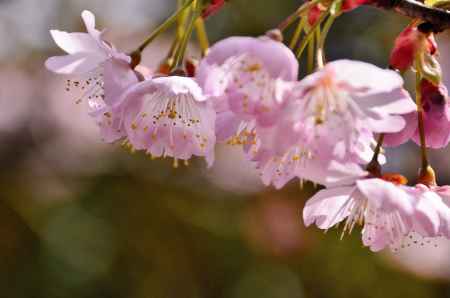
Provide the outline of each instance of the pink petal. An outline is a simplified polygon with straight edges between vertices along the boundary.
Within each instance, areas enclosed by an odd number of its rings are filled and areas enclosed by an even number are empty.
[[[369,201],[372,204],[378,209],[384,212],[398,212],[402,215],[412,215],[413,211],[413,198],[400,187],[389,182],[384,181],[375,177],[374,179],[370,179],[358,180],[356,183],[358,188],[361,192]]]
[[[58,46],[69,54],[84,53],[96,53],[99,55],[104,55],[104,52],[100,50],[99,46],[96,40],[90,35],[86,33],[68,33],[63,31],[55,30],[50,30],[50,33],[53,39]]]
[[[328,189],[323,189],[306,202],[306,204],[303,210],[303,218],[306,227],[314,223],[321,229],[328,229],[340,222],[349,214],[348,208],[345,208],[351,199],[351,194],[355,187],[347,186],[349,187],[340,187]]]
[[[80,75],[85,74],[93,70],[99,66],[105,59],[103,56],[87,54],[85,53],[78,53],[76,54],[61,56],[50,57],[45,63],[47,69],[56,73],[63,74],[76,74]]]
[[[354,88],[363,93],[369,94],[374,93],[388,93],[398,88],[401,88],[403,84],[403,80],[399,74],[391,70],[382,69],[372,64],[359,61],[347,60],[338,60],[327,64],[326,68],[331,68],[335,73],[338,80],[342,80],[344,82],[348,82]]]
[[[138,82],[138,79],[135,72],[131,69],[130,65],[120,60],[112,58],[105,62],[104,67],[104,79],[105,101],[106,105],[115,105],[118,101],[122,93],[130,86]]]
[[[384,138],[384,145],[390,147],[395,147],[400,145],[408,141],[414,134],[416,132],[418,123],[417,122],[417,114],[418,113],[414,112],[403,116],[406,123],[404,127],[400,132],[394,133],[386,134]]]

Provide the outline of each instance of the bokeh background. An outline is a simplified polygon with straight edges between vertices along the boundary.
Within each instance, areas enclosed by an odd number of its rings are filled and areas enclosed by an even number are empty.
[[[95,124],[64,90],[63,79],[44,70],[43,63],[49,55],[61,54],[49,37],[48,29],[53,28],[70,31],[84,31],[79,15],[84,8],[97,14],[99,27],[108,28],[108,39],[125,51],[130,51],[175,8],[175,0],[0,0],[0,298],[107,298],[111,297],[146,298],[188,297],[193,298],[279,298],[450,297],[450,242],[441,240],[435,249],[421,250],[414,248],[394,254],[387,252],[376,254],[361,246],[359,230],[341,240],[339,231],[333,229],[326,234],[315,228],[304,228],[301,217],[301,209],[306,199],[315,192],[314,185],[307,184],[301,189],[296,181],[279,191],[262,186],[252,166],[245,161],[238,148],[217,147],[217,164],[207,170],[203,160],[194,160],[189,167],[173,168],[170,160],[151,160],[142,154],[130,154],[119,146],[101,144]],[[329,59],[346,58],[360,59],[385,67],[393,40],[408,20],[395,14],[362,7],[340,18],[332,29],[326,46]],[[297,0],[233,0],[220,14],[208,21],[207,28],[212,41],[231,35],[260,35],[277,24],[301,3]],[[410,144],[388,152],[390,170],[401,171],[413,180],[418,167],[418,148]],[[173,32],[168,32],[147,49],[144,61],[149,67],[155,67],[168,49]],[[431,152],[441,185],[449,182],[449,153],[443,150]],[[441,36],[441,61],[450,79],[450,45],[445,36]]]

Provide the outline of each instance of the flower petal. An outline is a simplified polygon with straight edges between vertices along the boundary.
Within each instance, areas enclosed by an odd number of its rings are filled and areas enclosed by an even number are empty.
[[[314,223],[321,229],[328,229],[340,222],[350,213],[346,206],[351,198],[351,193],[355,188],[351,186],[347,187],[340,187],[328,189],[323,189],[306,202],[306,204],[303,210],[303,219],[306,226],[308,226]]]
[[[69,54],[84,53],[91,53],[104,54],[104,52],[100,50],[99,46],[97,42],[90,34],[84,33],[69,33],[64,31],[54,30],[50,30],[50,33],[53,39],[58,46]]]
[[[63,74],[79,74],[79,75],[87,73],[93,70],[99,66],[106,58],[102,56],[83,53],[77,53],[77,54],[61,56],[50,57],[45,63],[47,69],[56,73]]]

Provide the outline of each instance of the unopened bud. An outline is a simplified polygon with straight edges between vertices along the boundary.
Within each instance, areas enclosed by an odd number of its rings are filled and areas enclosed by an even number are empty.
[[[226,1],[227,0],[211,0],[210,2],[203,11],[202,13],[202,17],[205,19],[217,13],[224,5]]]

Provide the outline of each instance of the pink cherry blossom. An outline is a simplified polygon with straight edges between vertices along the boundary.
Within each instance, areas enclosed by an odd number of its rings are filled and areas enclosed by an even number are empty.
[[[95,27],[95,17],[90,11],[83,11],[82,17],[88,33],[69,33],[57,30],[51,30],[50,32],[56,44],[67,53],[67,55],[52,57],[46,61],[47,68],[55,73],[72,76],[67,80],[66,91],[74,93],[76,104],[86,103],[89,114],[94,118],[100,129],[100,134],[105,142],[113,142],[125,137],[122,118],[122,105],[117,102],[123,92],[129,87],[139,81],[140,75],[132,69],[129,64],[131,60],[129,56],[119,52],[103,39],[103,32],[98,31]]]
[[[280,42],[271,39],[267,37],[254,38],[248,37],[231,37],[214,44],[208,54],[201,62],[197,71],[197,78],[200,85],[208,95],[214,96],[215,108],[217,112],[217,119],[216,130],[218,141],[236,143],[246,142],[247,135],[251,135],[256,122],[266,126],[272,124],[279,115],[278,111],[285,96],[285,92],[290,88],[290,82],[296,81],[298,73],[298,63],[292,51]]]
[[[439,195],[422,185],[414,187],[399,185],[377,178],[357,179],[354,184],[337,186],[320,191],[307,202],[303,211],[304,223],[308,226],[314,223],[321,229],[328,229],[345,220],[344,232],[351,232],[356,224],[363,224],[362,237],[364,245],[369,247],[373,251],[378,251],[388,246],[395,251],[403,247],[413,245],[424,245],[429,242],[432,237],[449,237],[450,210]]]
[[[144,150],[154,157],[174,157],[176,166],[178,159],[187,161],[193,155],[205,157],[209,166],[213,164],[214,158],[215,132],[214,134],[215,112],[211,105],[196,82],[192,78],[173,76],[156,78],[139,83],[128,89],[122,97],[121,102],[126,103],[123,111],[124,117],[124,125],[127,133],[129,146],[137,150]]]
[[[402,89],[403,82],[400,76],[393,71],[381,69],[368,63],[346,60],[340,60],[328,64],[321,70],[305,78],[297,84],[290,99],[283,106],[277,123],[269,128],[257,128],[259,141],[250,151],[255,161],[262,170],[263,181],[267,184],[273,183],[278,189],[293,177],[308,178],[312,168],[324,174],[331,161],[336,161],[341,164],[346,164],[351,168],[357,167],[357,163],[369,161],[372,155],[371,146],[374,142],[373,133],[400,131],[406,125],[401,115],[415,110],[415,105],[407,92]],[[322,177],[318,183],[327,179]]]
[[[421,81],[422,106],[424,113],[424,125],[426,145],[431,148],[442,148],[447,146],[450,140],[450,103],[448,99],[448,93],[446,87],[443,85],[436,86],[432,83],[425,79]],[[385,145],[390,146],[397,146],[404,143],[410,139],[415,140],[413,141],[420,145],[420,136],[418,126],[418,115],[416,111],[403,116],[406,122],[406,126],[401,132],[385,135]]]

